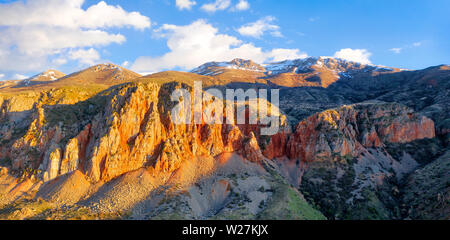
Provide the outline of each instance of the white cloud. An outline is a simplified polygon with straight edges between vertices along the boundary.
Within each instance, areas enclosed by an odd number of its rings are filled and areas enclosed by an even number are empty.
[[[309,56],[305,53],[301,53],[299,49],[273,49],[268,55],[270,60],[268,61],[273,62],[278,62],[286,60],[299,59],[307,58]]]
[[[393,48],[389,49],[389,50],[397,54],[399,54],[402,50],[402,48]]]
[[[195,1],[187,0],[176,0],[176,5],[179,10],[182,10],[186,9],[188,10],[192,9],[193,6],[197,4],[196,3]]]
[[[70,51],[69,54],[69,58],[73,60],[77,60],[81,63],[83,64],[92,65],[101,58],[99,54],[95,49],[91,48],[87,50],[81,49],[74,51]]]
[[[20,74],[14,74],[13,76],[13,80],[22,80],[27,79],[30,77]]]
[[[277,37],[282,37],[282,35],[279,31],[280,27],[271,23],[276,20],[275,18],[271,16],[267,16],[267,17],[262,18],[255,22],[247,24],[241,27],[237,30],[240,34],[244,36],[248,36],[258,38],[262,36],[266,32],[270,32],[271,35]]]
[[[246,0],[239,0],[239,1],[235,6],[234,8],[238,11],[244,11],[249,9],[250,7],[250,5],[248,1]]]
[[[4,4],[0,4],[0,70],[15,71],[23,72],[41,70],[52,65],[59,65],[67,63],[67,59],[61,55],[73,49],[100,47],[114,43],[121,44],[126,40],[125,36],[107,30],[111,28],[121,28],[126,27],[141,30],[151,27],[151,20],[137,12],[127,12],[119,6],[111,6],[102,1],[94,5],[88,6],[86,10],[82,6],[85,0],[27,0]],[[75,58],[81,61],[85,61],[81,58]]]
[[[143,76],[145,76],[150,75],[156,73],[154,72],[139,72],[137,73]]]
[[[180,68],[188,70],[210,61],[229,61],[235,58],[251,59],[261,63],[268,61],[277,61],[294,58],[301,58],[307,55],[296,49],[274,49],[270,51],[263,51],[262,48],[256,46],[251,43],[245,43],[233,36],[218,33],[218,29],[203,20],[198,20],[189,25],[181,26],[164,24],[161,28],[157,30],[161,37],[167,38],[167,45],[170,51],[162,56],[154,57],[143,56],[138,58],[130,68],[137,72],[155,72],[168,69]]]
[[[61,49],[70,48],[94,46],[104,46],[113,43],[122,43],[126,40],[124,36],[120,34],[110,34],[101,30],[84,30],[68,28],[38,27],[27,27],[15,28],[10,28],[1,32],[5,34],[0,39],[1,45],[16,46],[18,51],[23,54],[29,55],[40,54],[53,54],[58,53]]]
[[[0,80],[2,80],[5,76],[5,74],[0,74]]]
[[[85,10],[81,9],[85,0],[28,0],[24,2],[16,2],[8,4],[4,4],[0,6],[0,25],[5,26],[22,26],[39,25],[55,27],[76,28],[85,28],[92,29],[114,27],[131,27],[142,30],[150,27],[151,22],[149,18],[136,12],[127,12],[119,6],[114,6],[108,5],[103,1],[91,6]]]
[[[128,67],[129,65],[129,61],[124,61],[121,65],[124,67]]]
[[[357,62],[364,64],[371,64],[370,57],[372,55],[368,50],[364,49],[355,49],[345,48],[347,49],[342,49],[334,54],[334,57],[339,58],[350,61]]]
[[[231,0],[217,0],[214,2],[202,5],[201,9],[207,12],[213,13],[220,10],[224,10],[228,8],[231,4]]]
[[[422,42],[414,42],[414,43],[406,45],[405,45],[402,47],[396,48],[392,48],[388,50],[391,51],[396,54],[397,54],[401,53],[401,51],[413,48],[416,48],[422,46]]]
[[[53,64],[60,66],[58,65],[63,65],[67,63],[67,59],[63,57],[58,58],[54,59],[52,61]]]

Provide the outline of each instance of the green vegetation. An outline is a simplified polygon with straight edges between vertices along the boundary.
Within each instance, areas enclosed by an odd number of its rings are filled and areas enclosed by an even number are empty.
[[[10,158],[6,156],[6,157],[0,159],[0,166],[11,166],[12,162],[11,158]]]
[[[60,123],[60,122],[67,126],[70,126],[74,124],[83,122],[91,119],[102,110],[106,104],[107,100],[107,96],[103,95],[96,95],[84,101],[77,102],[76,104],[70,105],[60,105],[50,106],[46,107],[45,115],[48,125],[54,126]]]
[[[438,159],[427,165],[423,168],[411,174],[407,180],[401,192],[403,211],[403,217],[407,217],[412,219],[441,220],[450,220],[450,150],[448,147],[446,153],[440,156]]]
[[[401,159],[404,153],[406,153],[412,156],[412,158],[419,162],[419,164],[425,165],[431,162],[443,153],[442,149],[444,149],[441,142],[436,138],[431,139],[422,139],[407,143],[391,143],[385,147],[389,154],[396,159]]]
[[[267,207],[259,214],[258,219],[273,219],[304,220],[326,220],[325,216],[317,210],[310,206],[308,203],[298,191],[290,186],[283,184],[279,184],[274,190],[272,198],[266,203]]]
[[[221,212],[209,219],[214,220],[250,220],[255,219],[255,216],[251,213],[249,211],[245,206],[242,206],[226,212]]]
[[[95,213],[88,208],[84,207],[73,206],[68,208],[63,209],[57,208],[53,209],[49,209],[38,214],[29,219],[36,220],[42,219],[51,220],[116,220],[125,219],[129,217],[128,213],[123,213],[123,214],[119,212],[114,214],[106,213]]]
[[[121,213],[119,212],[114,214],[96,213],[86,207],[74,206],[59,208],[54,205],[50,202],[40,199],[35,200],[35,199],[22,198],[0,208],[0,220],[38,220],[42,219],[51,220],[97,220],[101,219],[106,220],[111,220],[128,218],[129,213]]]
[[[267,201],[266,206],[267,206],[262,212],[258,214],[257,219],[273,219],[304,220],[326,220],[326,217],[319,211],[313,208],[296,189],[289,185],[279,174],[272,170],[268,169],[274,178],[271,181],[271,189],[273,189],[272,197]]]
[[[355,219],[376,220],[383,220],[392,219],[389,212],[385,206],[376,195],[375,191],[365,188],[362,192],[364,199],[356,201],[349,209],[346,209],[343,219]]]
[[[0,211],[0,219],[5,220],[18,220],[29,219],[48,210],[50,210],[53,206],[49,203],[40,199],[36,201],[25,199],[21,199],[14,202],[3,207]]]
[[[343,214],[349,206],[346,202],[347,199],[351,198],[351,192],[356,189],[353,185],[355,178],[355,173],[352,165],[347,163],[352,161],[348,160],[334,162],[328,161],[314,162],[310,167],[303,177],[301,189],[301,192],[305,195],[308,202],[313,205],[317,205],[319,210],[329,219],[341,219]],[[338,175],[338,168],[340,173]]]

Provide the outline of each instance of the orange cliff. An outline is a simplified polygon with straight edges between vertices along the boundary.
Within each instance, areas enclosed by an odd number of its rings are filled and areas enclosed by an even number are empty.
[[[291,159],[298,159],[305,162],[309,162],[319,160],[324,157],[331,157],[335,155],[343,157],[348,155],[354,157],[358,156],[365,148],[376,147],[381,147],[388,143],[405,143],[420,139],[435,137],[435,129],[434,122],[430,119],[416,114],[406,107],[395,103],[388,103],[375,102],[371,103],[365,103],[342,107],[338,109],[325,111],[321,113],[317,113],[298,124],[294,133],[290,138],[286,146],[287,156]]]
[[[78,121],[62,122],[57,121],[56,124],[49,124],[49,118],[53,118],[51,110],[37,107],[31,116],[33,120],[24,136],[14,141],[9,152],[2,154],[11,156],[13,169],[37,169],[43,181],[49,181],[61,175],[78,170],[82,171],[92,182],[108,181],[125,173],[144,167],[151,167],[157,172],[171,173],[179,168],[185,159],[191,159],[197,156],[216,156],[225,152],[239,152],[243,147],[244,133],[250,129],[257,131],[260,126],[241,126],[226,124],[189,124],[177,125],[173,123],[170,116],[173,105],[167,98],[174,89],[180,87],[177,82],[161,85],[153,84],[131,83],[112,90],[105,98],[107,102],[97,114],[89,116],[89,120],[84,124]],[[252,135],[250,148],[243,148],[244,154],[246,149],[252,151],[256,148],[255,162],[263,158],[254,135]],[[82,113],[76,112],[77,117]]]
[[[9,148],[0,149],[3,156],[8,156],[12,161],[13,170],[37,169],[38,175],[45,181],[49,181],[61,175],[78,170],[84,174],[93,182],[108,181],[125,173],[144,167],[151,167],[157,172],[171,173],[180,168],[185,160],[200,156],[209,156],[213,157],[226,152],[239,152],[250,161],[259,162],[265,158],[273,159],[285,156],[305,162],[310,162],[339,155],[357,156],[365,148],[382,146],[386,143],[395,142],[402,143],[435,136],[434,124],[432,120],[418,115],[401,105],[381,102],[357,104],[315,114],[299,123],[292,134],[286,123],[285,116],[281,116],[283,126],[278,133],[272,136],[259,136],[260,125],[198,124],[176,125],[171,121],[170,112],[174,105],[168,98],[174,89],[181,87],[180,83],[169,83],[161,85],[150,83],[129,83],[112,89],[100,97],[75,104],[66,106],[78,117],[75,121],[65,118],[53,122],[52,107],[35,105],[32,116],[32,120],[24,136],[14,141]],[[67,109],[63,108],[69,116]]]

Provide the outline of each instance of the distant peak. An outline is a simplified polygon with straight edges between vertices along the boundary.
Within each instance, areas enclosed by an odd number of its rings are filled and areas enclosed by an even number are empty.
[[[264,67],[256,63],[251,60],[248,60],[237,58],[234,59],[228,62],[209,62],[202,65],[197,68],[193,69],[191,72],[203,75],[213,75],[219,71],[220,73],[220,69],[232,69],[241,70],[254,71],[261,72],[266,71]]]
[[[238,58],[236,58],[229,62],[231,64],[240,65],[238,66],[245,65],[259,65],[251,60],[247,60]]]
[[[119,68],[121,67],[117,65],[112,63],[100,63],[102,64],[98,64],[91,67],[93,68],[100,67],[115,68]]]
[[[65,74],[57,70],[52,69],[48,69],[50,70],[45,71],[25,80],[57,80],[57,79],[62,77],[66,75]]]
[[[264,64],[260,64],[256,63],[251,60],[236,58],[228,62],[208,62],[190,71],[194,73],[207,76],[213,76],[221,74],[227,69],[234,69],[258,72],[264,72],[269,76],[278,75],[284,73],[291,73],[298,74],[322,71],[327,71],[339,77],[338,75],[347,76],[351,76],[346,73],[353,73],[358,72],[360,73],[398,71],[403,71],[402,69],[392,68],[380,65],[366,64],[335,57],[327,56],[321,56],[317,57],[309,57],[296,59],[292,59]]]
[[[103,71],[108,71],[112,70],[117,71],[115,70],[122,71],[123,68],[117,65],[110,63],[101,63],[103,64],[98,64],[93,66],[88,69],[96,72]]]
[[[29,85],[33,82],[45,82],[54,81],[65,76],[65,74],[57,70],[51,69],[45,71],[31,77],[23,80],[21,81],[22,85],[28,86]]]
[[[229,65],[233,65],[237,67],[242,68],[246,70],[254,70],[261,71],[265,69],[260,65],[256,63],[251,60],[246,60],[237,58],[228,63]]]

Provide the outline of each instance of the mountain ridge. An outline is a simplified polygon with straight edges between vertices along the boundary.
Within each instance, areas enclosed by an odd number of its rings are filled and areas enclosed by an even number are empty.
[[[208,64],[201,69],[220,68],[225,71],[214,76],[185,72],[168,71],[142,76],[112,64],[100,64],[55,80],[31,86],[0,89],[0,219],[65,219],[70,218],[185,219],[422,219],[430,216],[448,220],[448,215],[433,211],[416,201],[411,201],[416,191],[434,186],[430,191],[422,191],[421,199],[428,199],[443,212],[450,210],[443,203],[450,198],[446,175],[450,138],[450,67],[443,65],[412,71],[389,70],[346,63],[324,58],[318,67],[315,59],[284,62],[282,73],[270,78],[253,61],[239,60],[229,62],[237,67],[221,64]],[[170,101],[170,94],[175,89],[184,88],[191,92],[194,80],[202,80],[204,88],[280,88],[279,120],[282,126],[274,136],[260,136],[259,131],[265,124],[197,124],[175,125],[170,117],[175,102]],[[336,80],[332,72],[342,70],[352,73]],[[294,87],[277,85],[295,79]],[[246,105],[246,112],[252,107],[247,102],[237,103]],[[422,181],[424,176],[433,176]]]
[[[328,87],[328,86],[342,78],[351,78],[355,75],[366,75],[381,74],[387,72],[391,73],[404,71],[403,69],[393,68],[382,66],[362,64],[337,58],[327,57],[309,57],[302,59],[297,59],[259,65],[250,60],[239,59],[235,59],[229,62],[212,62],[206,63],[190,71],[201,75],[219,77],[228,73],[234,73],[238,76],[241,71],[249,72],[253,72],[253,82],[270,82],[276,85],[287,87],[314,86]],[[234,78],[231,76],[227,75],[227,77]]]

